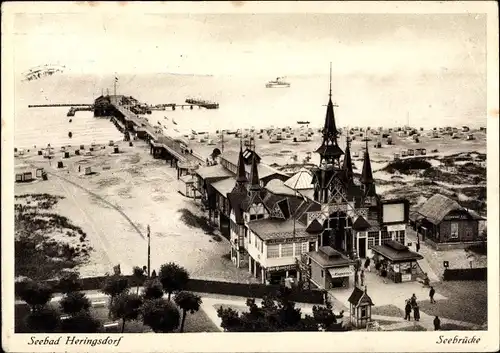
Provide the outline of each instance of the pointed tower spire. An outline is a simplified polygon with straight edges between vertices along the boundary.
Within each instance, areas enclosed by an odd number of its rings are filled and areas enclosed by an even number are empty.
[[[343,153],[342,149],[338,145],[337,140],[339,136],[339,133],[336,126],[334,111],[334,105],[332,101],[332,75],[331,62],[330,64],[330,75],[329,98],[325,119],[323,131],[323,138],[322,145],[315,151],[321,155],[320,161],[320,165],[326,162],[326,164],[337,165],[337,167],[340,167],[340,163],[339,159]]]
[[[345,172],[347,181],[349,182],[352,181],[353,173],[352,165],[352,161],[350,151],[350,139],[348,135],[346,138],[346,148],[345,152],[343,165],[343,169]]]
[[[368,149],[368,143],[369,139],[365,138],[366,145],[365,146],[364,158],[362,171],[361,178],[361,182],[366,186],[373,184],[374,181],[372,171],[370,159]]]
[[[244,183],[248,182],[248,180],[246,176],[245,165],[242,147],[240,144],[240,149],[238,161],[238,167],[237,180],[236,178],[237,183]]]
[[[260,190],[260,181],[258,173],[258,169],[257,160],[254,153],[252,160],[250,183],[250,187],[249,190],[252,191],[256,191]]]

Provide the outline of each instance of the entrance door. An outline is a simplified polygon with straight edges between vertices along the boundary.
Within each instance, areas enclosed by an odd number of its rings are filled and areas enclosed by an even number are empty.
[[[358,255],[360,258],[365,258],[366,256],[366,238],[359,238],[359,242]]]

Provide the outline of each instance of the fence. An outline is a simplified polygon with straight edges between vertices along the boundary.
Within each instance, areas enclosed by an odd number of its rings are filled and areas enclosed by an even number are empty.
[[[186,290],[194,292],[207,293],[211,293],[244,297],[249,298],[262,298],[267,295],[273,295],[277,293],[281,287],[277,285],[253,284],[236,283],[196,279],[190,279],[187,285]],[[318,290],[301,290],[293,288],[290,294],[290,300],[297,302],[315,304],[324,304],[324,299],[323,291]],[[97,290],[101,289],[106,278],[105,276],[81,278],[82,290]],[[144,279],[138,280],[131,276],[122,276],[127,278],[130,286],[139,286],[143,284]],[[58,281],[45,281],[46,284],[53,288],[54,292],[60,292],[58,285]],[[16,294],[18,288],[19,283],[16,283]]]
[[[446,281],[450,281],[454,280],[459,281],[461,280],[466,281],[483,281],[487,279],[487,268],[474,268],[470,269],[444,269],[443,279]]]

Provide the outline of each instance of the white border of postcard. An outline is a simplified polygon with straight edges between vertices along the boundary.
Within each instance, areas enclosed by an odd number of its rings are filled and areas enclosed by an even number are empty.
[[[2,171],[2,347],[7,352],[52,352],[56,351],[79,352],[83,351],[146,352],[160,351],[227,352],[284,351],[293,352],[374,351],[399,351],[430,351],[449,352],[495,351],[499,350],[499,326],[498,217],[498,133],[499,129],[498,112],[498,10],[496,2],[471,1],[467,2],[265,2],[234,2],[101,2],[3,2],[2,7]],[[284,333],[278,334],[240,333],[126,334],[117,348],[111,345],[83,346],[29,346],[31,334],[14,334],[13,304],[14,300],[13,217],[13,151],[13,100],[12,51],[13,14],[18,13],[71,12],[97,14],[110,11],[117,15],[128,13],[136,15],[142,13],[219,13],[295,13],[299,12],[328,13],[487,13],[487,76],[487,105],[488,109],[487,138],[487,185],[489,242],[488,271],[488,331],[438,332],[380,332],[320,333]],[[481,340],[476,344],[436,344],[440,335],[452,338],[456,335],[463,338],[475,336]],[[92,338],[106,338],[105,334],[77,335]],[[36,338],[55,337],[60,335],[38,334]]]

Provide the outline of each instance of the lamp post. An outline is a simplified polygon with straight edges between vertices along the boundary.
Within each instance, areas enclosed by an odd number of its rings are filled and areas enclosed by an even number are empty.
[[[150,254],[150,227],[148,224],[147,229],[148,244],[147,257],[147,273],[149,279],[151,271],[150,266],[150,259],[151,261]]]

